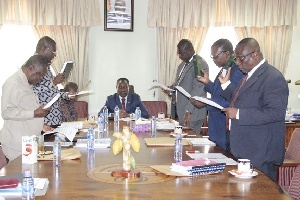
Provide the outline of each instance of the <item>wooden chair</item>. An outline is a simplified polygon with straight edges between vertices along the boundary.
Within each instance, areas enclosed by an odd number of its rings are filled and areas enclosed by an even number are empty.
[[[75,108],[77,112],[78,116],[78,118],[83,118],[87,119],[88,117],[88,103],[85,101],[75,101]]]
[[[157,117],[159,112],[163,112],[167,118],[167,103],[164,101],[142,101],[142,103],[148,111],[148,112],[150,116],[150,117],[155,116]]]
[[[281,187],[287,191],[288,191],[289,188],[296,169],[300,164],[300,128],[296,128],[294,131],[287,149],[285,155],[285,159],[282,165],[277,168],[278,179],[278,183]]]

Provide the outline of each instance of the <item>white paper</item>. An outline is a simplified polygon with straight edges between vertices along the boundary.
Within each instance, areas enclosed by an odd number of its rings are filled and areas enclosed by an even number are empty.
[[[167,87],[167,86],[164,85],[157,82],[153,82],[152,85],[153,86],[148,89],[152,90],[150,89],[155,89],[156,87],[160,87],[165,90],[174,91],[176,91],[172,89]]]
[[[189,98],[191,98],[191,95],[185,90],[183,90],[185,89],[180,86],[176,86],[174,87],[178,90],[184,95]]]
[[[61,134],[63,135],[71,141],[73,141],[73,140],[75,136],[78,131],[78,129],[73,127],[60,127],[53,130],[59,134],[56,135],[60,136],[58,135]]]
[[[193,98],[204,103],[217,108],[222,109],[224,108],[222,106],[218,104],[213,101],[203,97],[193,96],[195,97],[191,97]]]
[[[52,104],[58,100],[60,96],[59,92],[57,95],[56,93],[56,96],[49,102],[44,106],[44,109],[46,109],[52,106]]]
[[[213,101],[203,97],[195,96],[191,97],[191,95],[185,90],[180,86],[175,86],[176,88],[177,89],[183,94],[187,97],[189,98],[193,98],[206,104],[220,109],[224,109],[223,108],[222,106],[218,104]]]
[[[69,97],[82,95],[85,94],[93,93],[93,91],[82,91],[76,94],[70,95],[68,95]]]

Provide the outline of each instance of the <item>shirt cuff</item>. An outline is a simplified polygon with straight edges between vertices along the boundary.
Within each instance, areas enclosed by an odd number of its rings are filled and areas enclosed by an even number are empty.
[[[222,89],[225,90],[231,82],[230,80],[226,82],[227,83],[221,84]]]
[[[239,119],[239,110],[238,108],[236,115],[236,119]]]

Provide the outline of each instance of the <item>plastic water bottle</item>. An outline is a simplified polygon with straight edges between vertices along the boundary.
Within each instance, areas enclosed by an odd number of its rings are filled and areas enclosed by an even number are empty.
[[[116,105],[115,109],[114,110],[114,132],[118,132],[119,130],[119,119],[120,115],[119,117],[120,113],[120,110],[118,106]]]
[[[94,150],[94,146],[95,138],[94,129],[92,125],[91,125],[88,130],[87,135],[87,150]]]
[[[104,118],[105,122],[108,123],[108,115],[109,115],[107,106],[104,106],[103,110]]]
[[[156,117],[154,116],[152,116],[151,125],[151,137],[154,138],[156,137],[156,130],[157,126],[156,128],[157,124]]]
[[[55,139],[53,145],[53,165],[56,166],[60,166],[61,164],[61,144],[58,136],[55,136]]]
[[[103,132],[104,134],[105,119],[103,112],[102,114],[101,112],[98,118],[98,130],[99,138],[102,138]]]
[[[116,107],[114,109],[114,122],[120,121],[119,120],[120,114],[120,110],[118,106],[116,104]]]
[[[140,107],[136,107],[135,113],[136,121],[141,118],[141,112]]]
[[[176,137],[175,142],[174,155],[174,159],[175,163],[183,161],[182,160],[182,136],[181,134],[177,134]]]
[[[23,174],[22,189],[22,200],[33,200],[35,199],[34,186],[34,180],[33,178],[30,170],[25,170]]]

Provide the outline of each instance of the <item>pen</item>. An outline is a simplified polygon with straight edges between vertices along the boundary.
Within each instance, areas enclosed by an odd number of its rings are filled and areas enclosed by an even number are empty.
[[[186,153],[200,153],[200,151],[188,150],[190,151],[186,151]]]

